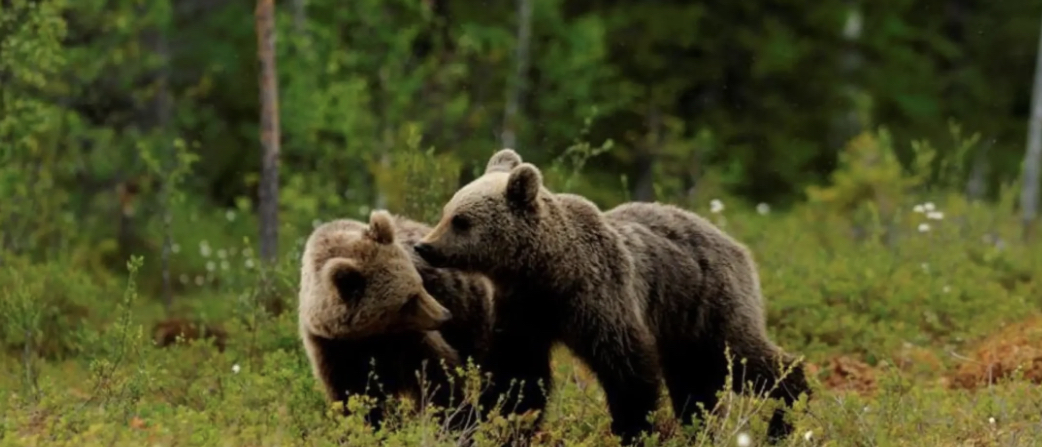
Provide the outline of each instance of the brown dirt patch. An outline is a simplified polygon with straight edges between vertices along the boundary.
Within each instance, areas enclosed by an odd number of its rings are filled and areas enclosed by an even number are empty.
[[[955,388],[972,389],[992,384],[1013,374],[1018,368],[1022,368],[1024,378],[1035,383],[1042,383],[1042,317],[1034,317],[1025,321],[1009,325],[979,342],[971,352],[970,358],[959,365],[951,378],[951,386]]]
[[[823,366],[807,363],[807,373],[819,377],[827,389],[834,391],[847,391],[862,394],[871,394],[877,389],[877,373],[873,367],[851,356],[840,356],[829,359]]]

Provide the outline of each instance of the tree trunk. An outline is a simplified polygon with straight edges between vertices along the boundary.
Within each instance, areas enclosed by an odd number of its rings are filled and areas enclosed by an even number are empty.
[[[512,84],[507,90],[507,95],[505,107],[504,126],[502,134],[502,146],[516,149],[517,141],[517,117],[520,106],[521,99],[524,93],[529,61],[529,51],[531,36],[532,0],[518,0],[518,23],[516,49],[516,67]]]
[[[277,257],[278,225],[278,178],[279,146],[280,136],[279,131],[278,98],[275,58],[275,24],[273,0],[258,0],[255,14],[259,64],[259,79],[261,114],[260,120],[262,151],[262,169],[259,187],[260,232],[260,256],[263,261],[273,264]]]
[[[305,28],[307,16],[306,13],[306,0],[292,0],[291,4],[293,13],[293,23],[295,32],[301,35],[305,34]]]
[[[974,201],[983,199],[987,194],[987,178],[990,168],[990,162],[989,155],[992,141],[986,141],[981,143],[973,162],[967,183],[966,190],[966,194],[969,199]]]
[[[1042,160],[1042,32],[1040,32],[1039,43],[1036,56],[1036,68],[1033,86],[1031,115],[1030,117],[1027,149],[1024,161],[1022,193],[1020,198],[1022,214],[1024,238],[1028,240],[1031,236],[1033,222],[1036,216],[1038,203],[1039,171]]]
[[[162,285],[163,303],[168,313],[172,305],[172,291],[170,273],[170,259],[172,240],[171,222],[172,218],[171,203],[171,190],[173,186],[169,177],[170,170],[175,169],[176,158],[175,149],[170,143],[167,130],[170,121],[171,109],[171,101],[168,84],[169,76],[168,42],[163,30],[157,30],[154,46],[154,50],[161,60],[161,65],[157,71],[156,77],[157,89],[152,106],[155,123],[160,133],[161,154],[166,177],[163,181],[161,202],[163,238],[161,256]]]
[[[646,122],[648,134],[643,145],[636,157],[637,175],[632,195],[634,201],[655,201],[654,178],[654,168],[656,156],[660,148],[662,123],[661,112],[657,105],[652,105],[649,109]],[[654,95],[648,94],[649,100],[655,101]]]

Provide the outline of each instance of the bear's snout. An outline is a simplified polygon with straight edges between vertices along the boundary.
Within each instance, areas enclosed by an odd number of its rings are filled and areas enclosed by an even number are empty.
[[[430,244],[421,242],[421,243],[416,244],[414,248],[417,254],[425,261],[434,267],[441,267],[444,262],[444,257]]]

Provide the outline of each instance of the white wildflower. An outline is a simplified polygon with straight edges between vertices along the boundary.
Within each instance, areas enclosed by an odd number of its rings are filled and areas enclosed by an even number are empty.
[[[238,364],[234,364],[232,367],[232,372],[237,374],[238,373],[239,373],[241,369],[239,365]]]
[[[990,418],[988,420],[989,424],[993,425],[997,422],[996,421],[994,417],[988,417]]]
[[[921,263],[921,268],[925,271],[929,271],[929,264],[924,262],[925,263]]]
[[[939,211],[931,211],[926,214],[927,219],[937,220],[941,220],[945,217],[944,216],[943,212]]]
[[[181,249],[180,245],[176,243],[173,243],[170,248],[172,253],[179,253]]]
[[[208,261],[206,264],[206,270],[210,272],[214,271],[216,267],[215,263],[212,261]]]
[[[923,209],[928,212],[933,211],[935,210],[935,206],[933,202],[925,202],[923,205]]]
[[[948,293],[952,290],[951,289],[948,285],[944,285],[942,289],[943,293]]]
[[[813,436],[813,435],[812,431],[809,430],[804,433],[803,437],[806,442],[810,442],[812,440]]]
[[[918,204],[913,207],[913,211],[917,213],[922,213],[924,212],[924,208],[923,205],[919,204]]]
[[[219,249],[217,253],[218,258],[223,259],[227,256],[227,251],[224,249]]]
[[[918,231],[922,233],[928,232],[931,229],[929,224],[924,222],[925,223],[920,223],[918,226]]]
[[[251,269],[254,267],[254,263],[252,259],[247,259],[245,262],[245,268],[247,269]]]
[[[751,436],[743,432],[738,434],[736,439],[738,447],[747,447],[752,445]]]
[[[234,221],[236,218],[236,214],[234,210],[227,210],[225,214],[226,219],[230,222]]]
[[[203,240],[205,241],[200,242],[200,253],[205,259],[205,257],[209,257],[212,251],[212,250],[207,241]]]
[[[766,203],[760,203],[756,206],[756,210],[759,214],[764,215],[765,215],[769,214],[770,210],[770,206]]]
[[[710,202],[710,211],[713,213],[719,213],[725,209],[724,204],[718,199],[712,199]]]

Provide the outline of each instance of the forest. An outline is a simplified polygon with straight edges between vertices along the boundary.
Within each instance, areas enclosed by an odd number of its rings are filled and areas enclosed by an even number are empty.
[[[434,225],[454,192],[481,175],[494,151],[510,147],[541,169],[548,189],[581,195],[605,210],[629,201],[659,201],[698,213],[749,247],[757,262],[770,339],[805,362],[814,396],[797,401],[789,416],[796,430],[781,446],[1035,446],[1042,442],[1042,247],[1036,234],[1042,154],[1042,0],[824,0],[820,1],[450,0],[0,0],[0,426],[0,446],[464,445],[433,408],[418,412],[398,400],[385,427],[374,431],[356,410],[345,416],[323,395],[300,342],[298,307],[303,243],[314,228],[333,219],[367,220],[375,209]],[[555,347],[550,404],[533,446],[618,445],[598,378],[566,348]],[[718,406],[691,426],[674,419],[665,391],[644,446],[768,446],[765,436],[774,400],[722,392]],[[474,446],[497,446],[529,416],[492,418],[472,427]],[[480,372],[472,364],[460,373],[480,383]]]

